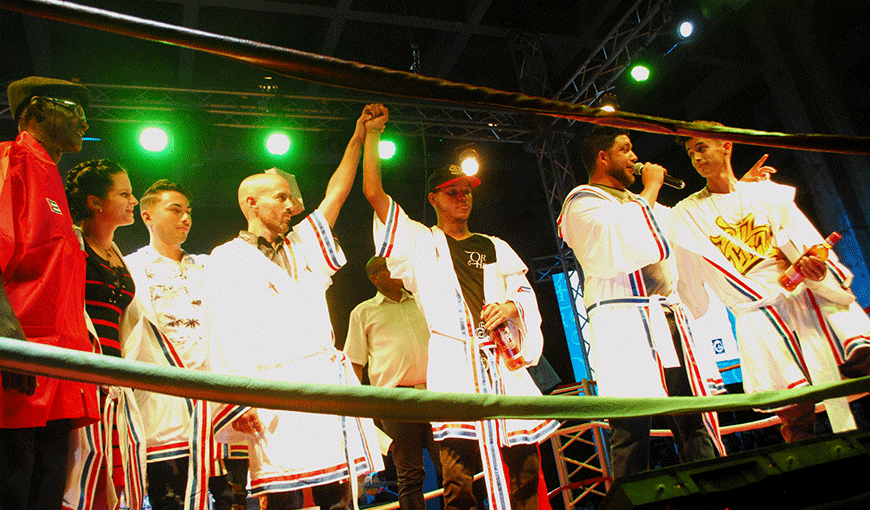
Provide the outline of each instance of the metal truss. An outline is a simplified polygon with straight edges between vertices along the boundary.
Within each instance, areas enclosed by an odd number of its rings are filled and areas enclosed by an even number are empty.
[[[582,332],[586,319],[585,313],[579,313],[576,303],[582,303],[582,271],[571,250],[559,237],[557,220],[563,203],[574,184],[567,144],[570,136],[552,129],[553,123],[542,120],[537,125],[536,136],[530,139],[527,149],[536,155],[555,235],[559,242],[558,253],[553,256],[532,260],[531,271],[536,283],[552,279],[555,272],[564,273],[576,328],[579,336],[583,362],[587,374],[591,374],[588,358],[589,345]],[[566,510],[573,510],[580,500],[593,494],[604,495],[600,487],[609,473],[604,437],[599,429],[587,423],[578,425],[580,429],[564,422],[551,439],[560,482],[560,489]],[[527,34],[519,34],[512,40],[512,53],[516,72],[523,92],[535,95],[548,95],[551,91],[540,38]],[[593,394],[594,383],[584,379],[569,389],[568,394]],[[582,477],[598,480],[587,485]],[[573,281],[570,274],[575,274],[580,277]]]
[[[563,203],[574,186],[573,173],[571,169],[571,163],[567,148],[567,138],[564,133],[550,132],[535,140],[535,150],[551,218],[551,223],[558,241],[558,251],[553,261],[555,263],[548,267],[544,265],[532,268],[535,274],[545,275],[554,270],[561,270],[564,274],[575,323],[582,347],[582,360],[589,375],[593,373],[588,361],[589,344],[583,333],[587,319],[584,309],[578,309],[578,303],[583,303],[583,272],[572,251],[559,236],[557,222]],[[574,282],[570,277],[573,273],[579,277]]]
[[[257,92],[205,90],[98,84],[85,84],[94,96],[87,113],[89,121],[142,123],[146,122],[167,123],[179,119],[194,118],[206,124],[219,127],[253,129],[277,128],[304,131],[339,132],[347,129],[347,118],[355,118],[366,103],[379,99],[367,97],[359,99],[351,98],[284,95],[268,90]],[[390,121],[396,131],[406,136],[426,136],[470,141],[526,143],[532,134],[532,129],[525,124],[521,113],[438,103],[407,102],[390,98],[381,98],[390,104]],[[7,104],[0,106],[0,117],[10,117]]]
[[[671,16],[661,7],[670,0],[638,0],[624,15],[601,41],[598,46],[551,98],[572,103],[589,105],[600,96],[611,89],[615,80],[619,77],[638,54],[656,38],[663,27],[670,22]]]
[[[559,244],[558,252],[551,258],[534,260],[531,269],[536,282],[544,281],[549,278],[553,271],[560,271],[566,275],[572,309],[574,313],[576,327],[583,347],[582,359],[588,373],[591,373],[588,361],[588,342],[582,337],[582,329],[586,321],[585,314],[579,314],[575,304],[582,301],[582,276],[578,281],[577,285],[573,285],[568,275],[572,274],[582,275],[582,270],[577,263],[570,248],[559,238],[557,220],[563,203],[574,184],[571,162],[567,147],[571,134],[554,130],[550,122],[537,122],[535,137],[529,139],[527,149],[536,155],[550,214],[551,224]],[[549,94],[550,89],[549,80],[542,49],[542,39],[532,34],[517,34],[512,41],[512,53],[516,72],[524,93],[539,95]]]
[[[550,438],[560,483],[560,492],[566,509],[573,509],[584,499],[591,497],[604,497],[612,483],[612,475],[607,457],[607,446],[605,431],[609,428],[606,423],[600,421],[585,422],[565,422]],[[552,395],[575,395],[586,396],[595,394],[592,381],[583,382],[554,391]]]

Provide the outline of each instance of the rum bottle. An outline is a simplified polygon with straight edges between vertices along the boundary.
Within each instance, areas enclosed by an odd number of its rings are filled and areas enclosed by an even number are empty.
[[[514,371],[525,366],[526,363],[522,355],[522,343],[523,337],[521,329],[517,327],[512,319],[509,319],[491,330],[490,333],[495,343],[496,348],[499,354],[503,359],[508,369]]]
[[[803,256],[815,256],[823,261],[827,260],[830,249],[843,237],[838,232],[833,232],[827,237],[823,243],[817,244],[809,247]],[[797,287],[805,278],[796,265],[792,264],[779,278],[780,285],[790,292],[795,290]]]

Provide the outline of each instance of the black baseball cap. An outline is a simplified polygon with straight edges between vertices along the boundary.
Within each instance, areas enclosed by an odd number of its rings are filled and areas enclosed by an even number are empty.
[[[427,182],[429,192],[433,192],[442,187],[459,180],[464,179],[468,181],[471,187],[477,187],[481,182],[478,177],[471,175],[466,175],[458,165],[452,164],[447,166],[437,169],[430,175]]]

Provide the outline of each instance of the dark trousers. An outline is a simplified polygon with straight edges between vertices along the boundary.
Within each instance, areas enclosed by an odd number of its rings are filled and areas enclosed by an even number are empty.
[[[404,510],[427,510],[423,490],[423,483],[426,475],[424,467],[422,451],[424,448],[428,451],[434,465],[440,482],[441,474],[440,449],[434,440],[431,425],[427,423],[388,421],[382,421],[381,424],[384,431],[393,439],[392,448],[393,461],[395,465],[398,485],[400,508]]]
[[[311,487],[314,504],[322,510],[327,510],[347,507],[347,484],[339,482],[334,482],[328,484],[320,485]],[[295,490],[284,492],[266,494],[267,510],[297,510],[303,508],[304,501],[302,490]],[[351,483],[357,483],[353,479]]]
[[[227,471],[225,478],[227,487],[220,498],[216,494],[214,497],[216,501],[215,506],[215,510],[226,508],[231,508],[234,510],[246,508],[246,502],[248,495],[247,487],[249,463],[248,458],[235,458],[233,459],[224,459],[224,464]],[[217,499],[221,499],[223,506],[218,506]],[[226,506],[226,501],[231,501],[231,506]]]
[[[483,470],[478,441],[461,439],[446,439],[439,442],[443,475],[444,501],[445,510],[464,510],[477,509],[482,510],[486,507],[487,496],[484,481],[472,482],[474,475]],[[510,502],[512,510],[538,510],[537,488],[539,479],[540,461],[537,444],[523,444],[501,449],[502,458],[509,471]]]
[[[649,469],[650,417],[637,417],[639,418],[610,419],[611,466],[614,479],[638,473]],[[664,416],[673,435],[681,462],[685,462],[713,458],[716,454],[712,441],[700,415],[678,415],[676,416]],[[691,396],[692,392],[685,367],[665,368],[665,381],[669,396]],[[683,358],[679,334],[672,314],[666,314],[679,360]]]
[[[148,489],[148,496],[153,510],[182,510],[184,506],[184,500],[188,474],[189,457],[163,461],[147,463]],[[227,476],[214,476],[209,478],[208,489],[215,501],[214,510],[231,510],[235,502],[233,488]],[[234,459],[228,462],[228,468],[235,465],[237,473],[243,467],[244,475],[236,473],[234,477],[243,476],[242,486],[246,485],[247,460],[241,459]],[[240,503],[244,509],[244,496]]]
[[[45,427],[10,429],[0,429],[0,510],[30,510],[61,509],[65,487],[70,430],[69,420],[55,420],[48,422]]]

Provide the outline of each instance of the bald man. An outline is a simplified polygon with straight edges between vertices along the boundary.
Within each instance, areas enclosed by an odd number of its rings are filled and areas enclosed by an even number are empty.
[[[247,221],[247,228],[237,238],[214,249],[205,270],[205,326],[210,345],[209,367],[216,372],[300,383],[359,385],[350,362],[341,351],[336,350],[325,294],[333,275],[346,260],[331,230],[354,181],[365,136],[364,121],[368,116],[364,109],[339,166],[331,178],[321,205],[288,233],[292,216],[302,210],[301,203],[292,196],[290,184],[280,175],[262,173],[248,177],[239,186],[239,205]],[[373,422],[369,419],[220,405],[215,410],[215,431],[220,442],[248,441],[250,452],[251,495],[266,495],[267,510],[283,510],[301,507],[300,488],[325,488],[348,478],[383,469]]]

